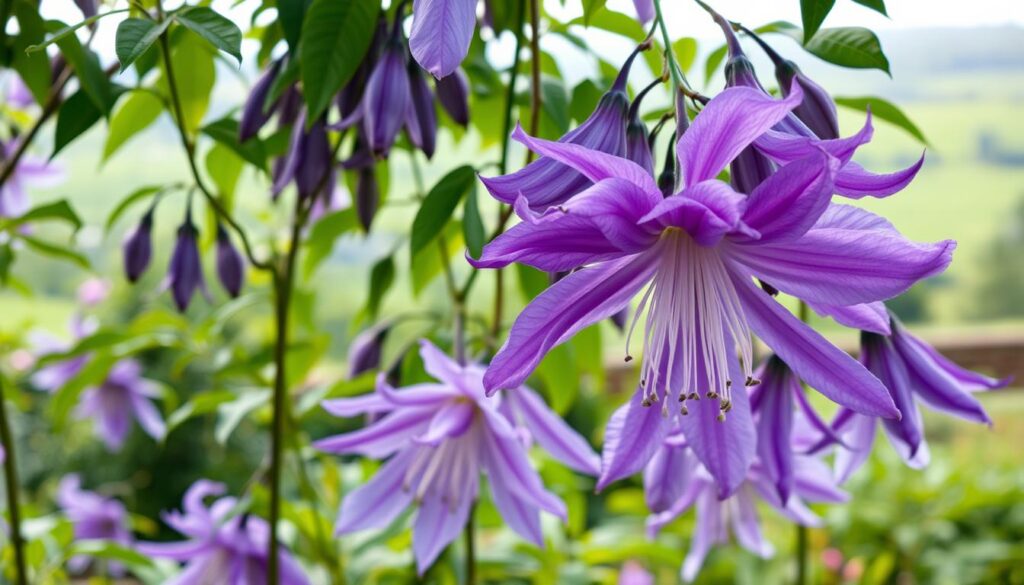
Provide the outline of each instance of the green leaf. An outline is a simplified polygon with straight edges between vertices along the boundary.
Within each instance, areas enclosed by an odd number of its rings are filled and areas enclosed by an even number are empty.
[[[239,157],[232,150],[220,143],[216,143],[207,153],[205,159],[205,166],[208,174],[217,188],[217,192],[221,202],[229,212],[232,210],[236,187],[244,167],[244,161]]]
[[[19,35],[15,38],[12,49],[14,58],[10,66],[17,71],[37,102],[41,105],[45,103],[49,96],[52,82],[52,75],[50,62],[47,56],[43,52],[26,53],[25,49],[29,46],[43,41],[46,33],[45,23],[40,16],[34,3],[25,1],[3,0],[14,5],[14,14],[18,22]],[[0,47],[0,52],[6,51],[6,47]]]
[[[484,227],[478,205],[476,184],[474,183],[466,197],[463,212],[463,233],[469,253],[475,258],[479,258],[482,252],[486,236]]]
[[[316,120],[327,107],[334,96],[350,79],[362,61],[370,45],[376,26],[382,0],[314,0],[306,13],[300,46],[301,75],[310,121]]]
[[[698,47],[696,39],[689,37],[684,37],[677,40],[672,44],[672,48],[679,66],[684,72],[688,73],[695,61],[697,53]]]
[[[54,143],[54,148],[50,157],[51,159],[77,138],[87,131],[104,116],[90,98],[83,90],[79,90],[70,96],[59,109],[55,126]],[[124,91],[118,85],[117,93]]]
[[[818,57],[831,63],[848,68],[867,69],[872,68],[882,70],[891,76],[888,60],[875,33],[863,27],[841,27],[821,29],[810,42],[804,45],[805,50]],[[799,41],[799,29],[783,31]]]
[[[376,320],[381,302],[394,282],[395,274],[395,267],[393,257],[389,255],[376,262],[371,270],[369,291],[365,308],[367,316],[372,320]]]
[[[50,401],[53,423],[59,427],[63,425],[83,390],[87,387],[97,384],[105,378],[110,369],[117,360],[112,354],[101,352],[92,357],[80,371],[66,383],[55,393]]]
[[[72,34],[79,29],[87,26],[107,16],[120,13],[129,12],[130,8],[124,8],[110,11],[87,18],[77,24],[66,26],[57,31],[48,39],[43,42],[26,47],[25,52],[30,53],[41,51],[46,47]]]
[[[443,270],[442,255],[439,248],[429,247],[421,250],[412,257],[412,286],[414,296],[418,296]],[[456,254],[461,256],[464,245],[462,234],[462,228],[459,221],[454,220],[447,223],[443,232],[444,239],[447,245],[448,258],[443,259],[450,262],[450,257]]]
[[[271,391],[259,389],[244,392],[234,401],[220,405],[218,409],[218,419],[215,430],[215,439],[219,444],[224,445],[234,430],[247,415],[270,401]]]
[[[581,123],[586,120],[595,109],[603,93],[601,89],[592,80],[586,79],[582,81],[573,89],[569,107],[569,112],[572,118]]]
[[[166,434],[168,435],[176,428],[191,418],[213,412],[222,404],[233,401],[237,396],[229,390],[209,390],[198,393],[168,416]]]
[[[590,26],[591,20],[596,13],[604,8],[607,0],[582,0],[584,17],[584,22],[586,26]]]
[[[57,220],[65,222],[69,224],[75,233],[82,228],[83,222],[71,206],[66,200],[59,200],[54,202],[42,204],[28,211],[17,219],[19,223],[24,223]]]
[[[200,6],[185,10],[176,14],[175,19],[181,24],[209,42],[219,49],[231,55],[241,64],[242,58],[240,52],[242,34],[239,28],[230,20],[210,8]]]
[[[6,242],[1,244],[0,245],[0,285],[7,286],[10,273],[10,268],[15,258],[15,254],[10,242]]]
[[[150,20],[135,17],[126,19],[118,25],[115,38],[115,51],[120,63],[120,71],[122,72],[150,48],[171,23],[171,19],[166,19],[160,23],[156,23]]]
[[[338,237],[347,232],[357,229],[358,225],[358,219],[352,208],[327,214],[314,224],[305,242],[306,246],[306,253],[303,265],[303,273],[307,279],[312,276],[316,269],[331,253]]]
[[[120,217],[129,209],[137,203],[151,197],[164,189],[159,186],[146,186],[136,190],[123,199],[110,214],[107,219],[105,226],[105,232],[109,232]]]
[[[548,76],[544,76],[541,83],[542,95],[542,111],[555,127],[559,136],[568,131],[570,121],[568,97],[562,80]]]
[[[705,85],[710,84],[711,79],[723,61],[727,53],[728,45],[722,45],[707,56],[705,63],[705,68],[704,72],[705,78]]]
[[[229,116],[206,125],[200,131],[233,151],[239,156],[246,161],[264,171],[267,170],[267,156],[264,142],[257,137],[240,144],[238,140],[239,132],[239,122]]]
[[[525,301],[529,302],[542,292],[549,286],[550,282],[548,275],[541,271],[526,265],[516,263],[516,268],[518,279],[519,287]]]
[[[153,566],[153,561],[145,555],[122,545],[112,541],[88,539],[89,540],[78,540],[70,544],[64,553],[68,558],[79,555],[119,562],[134,568]]]
[[[116,98],[113,87],[96,54],[82,46],[78,38],[73,35],[67,35],[57,42],[61,52],[74,71],[82,91],[86,93],[104,116],[108,116]]]
[[[928,146],[929,144],[922,131],[897,106],[886,100],[873,96],[864,97],[834,97],[835,104],[863,112],[869,107],[873,116],[888,122],[905,130],[923,144]]]
[[[152,92],[141,90],[133,90],[111,117],[109,128],[104,147],[102,160],[106,161],[125,143],[132,137],[156,121],[163,108],[163,103]]]
[[[853,1],[871,9],[885,16],[888,16],[884,0],[855,0]]]
[[[17,238],[23,241],[31,248],[37,252],[52,257],[68,261],[86,269],[90,267],[90,263],[87,257],[82,254],[71,249],[36,238],[28,235],[20,234]]]
[[[812,39],[833,7],[835,0],[801,0],[801,14],[804,31],[803,43],[806,44]]]
[[[552,410],[561,415],[567,412],[574,402],[579,391],[580,380],[577,360],[570,344],[560,344],[550,350],[537,367],[537,374],[543,382],[546,399]]]
[[[277,0],[278,21],[291,54],[298,54],[302,28],[303,18],[310,3],[310,0]]]
[[[415,257],[417,253],[433,241],[445,227],[462,197],[469,191],[476,181],[475,170],[469,166],[461,166],[445,175],[428,193],[416,215],[413,223],[410,241],[411,257]]]
[[[186,130],[190,133],[195,133],[207,111],[215,79],[214,54],[200,38],[192,34],[186,34],[179,41],[172,52],[171,61],[174,69]],[[166,86],[166,80],[161,79],[159,84],[164,90],[164,95],[169,95]]]

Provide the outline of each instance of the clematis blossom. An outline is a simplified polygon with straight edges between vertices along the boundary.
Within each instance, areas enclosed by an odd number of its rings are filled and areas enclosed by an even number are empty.
[[[653,508],[647,523],[648,534],[652,539],[664,526],[692,507],[696,508],[697,522],[691,545],[681,569],[681,578],[686,582],[692,582],[698,574],[707,555],[713,547],[729,544],[730,532],[743,548],[763,558],[773,557],[774,550],[761,531],[756,502],[759,498],[790,521],[806,526],[819,526],[822,522],[806,505],[804,501],[842,503],[848,499],[847,494],[836,487],[827,467],[820,461],[811,457],[801,457],[795,463],[794,495],[784,504],[755,463],[743,482],[732,496],[720,500],[716,483],[689,450],[683,437],[677,434],[667,437],[648,466],[644,484],[650,502],[652,489],[662,504]]]
[[[483,385],[484,368],[476,364],[461,366],[424,339],[419,351],[432,382],[395,389],[388,384],[384,374],[378,375],[376,392],[365,396],[324,401],[323,408],[341,418],[369,414],[379,417],[364,429],[319,440],[313,446],[326,452],[389,459],[369,482],[349,493],[343,500],[336,529],[339,534],[386,526],[411,504],[418,506],[413,526],[413,553],[421,576],[449,543],[459,535],[479,494],[480,473],[487,474],[493,502],[511,529],[537,546],[544,546],[539,513],[543,511],[566,520],[566,507],[562,501],[546,489],[526,456],[529,443],[534,441],[556,459],[575,470],[596,475],[600,461],[587,442],[546,406],[540,396],[525,386],[510,394],[486,398]]]
[[[114,542],[124,547],[131,547],[133,540],[128,521],[128,514],[124,504],[115,499],[82,489],[80,477],[74,473],[63,477],[58,487],[57,502],[74,527],[74,537],[75,541],[100,539]],[[68,566],[74,573],[81,573],[88,567],[90,560],[89,556],[79,555],[69,559]],[[114,577],[124,575],[124,565],[113,560],[107,568]]]
[[[79,419],[92,419],[95,430],[110,451],[120,451],[131,429],[133,422],[137,422],[144,432],[157,440],[162,439],[167,429],[159,411],[153,404],[153,399],[159,397],[159,391],[153,382],[141,376],[141,365],[133,359],[125,359],[115,363],[104,380],[98,385],[87,388],[81,395],[75,414]]]
[[[184,496],[182,512],[174,511],[163,515],[164,522],[189,540],[170,543],[146,542],[137,544],[138,552],[152,557],[168,559],[184,563],[183,571],[164,585],[216,584],[221,585],[263,585],[267,584],[267,545],[270,531],[265,519],[248,515],[228,516],[238,503],[235,497],[225,496],[225,485],[207,480],[199,480],[190,487]],[[278,547],[280,585],[308,585],[309,581],[298,564],[283,547]],[[203,502],[207,497],[220,496],[208,506]]]
[[[895,233],[864,229],[864,225],[883,220],[867,212],[830,203],[838,161],[823,150],[783,167],[745,197],[714,178],[735,156],[790,112],[803,96],[796,86],[785,100],[775,100],[754,88],[728,88],[708,103],[677,143],[681,190],[665,198],[649,173],[626,159],[574,145],[531,138],[517,128],[514,137],[545,157],[570,166],[595,184],[557,208],[516,225],[487,245],[475,266],[499,268],[517,261],[551,273],[585,265],[538,296],[519,315],[483,379],[489,392],[519,387],[548,352],[586,326],[617,313],[643,292],[629,332],[646,311],[639,389],[609,422],[599,488],[640,469],[677,418],[693,451],[719,484],[723,498],[738,489],[755,454],[755,431],[744,385],[754,384],[751,334],[756,334],[805,381],[830,399],[857,412],[883,418],[899,418],[899,412],[883,385],[863,366],[808,327],[754,283],[754,277],[798,298],[837,306],[869,302],[898,295],[919,280],[942,271],[947,266],[956,243],[917,244]]]
[[[918,403],[922,403],[936,410],[973,422],[990,425],[992,421],[972,393],[1005,387],[1012,379],[994,379],[959,367],[922,340],[908,332],[893,315],[890,336],[862,331],[860,359],[885,385],[904,416],[899,421],[882,420],[882,427],[894,449],[910,467],[920,468],[928,464],[930,457]],[[844,442],[836,457],[836,475],[842,483],[862,466],[870,454],[879,421],[873,417],[842,409],[832,424]]]
[[[13,171],[0,188],[0,217],[14,218],[22,215],[29,210],[30,205],[28,193],[30,189],[47,188],[57,186],[65,180],[65,171],[56,164],[29,154],[24,154],[18,161]],[[0,165],[13,156],[18,147],[18,140],[12,140],[6,143],[0,142],[0,149],[4,153],[0,160]]]

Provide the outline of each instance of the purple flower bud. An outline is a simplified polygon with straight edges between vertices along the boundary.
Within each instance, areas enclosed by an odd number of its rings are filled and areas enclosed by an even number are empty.
[[[349,368],[348,378],[353,379],[366,372],[374,370],[380,367],[383,345],[392,327],[392,322],[384,322],[367,329],[355,337],[350,345],[347,356]]]
[[[267,99],[281,69],[283,58],[274,61],[253,87],[244,105],[239,127],[239,142],[245,142],[256,136],[270,118],[281,99],[280,97],[274,104],[267,105]]]
[[[382,46],[387,35],[387,22],[383,17],[378,20],[377,28],[366,55],[351,79],[342,89],[337,96],[336,101],[342,121],[351,118],[361,106],[368,78],[378,62]]]
[[[429,158],[433,156],[436,145],[437,122],[433,95],[422,69],[413,61],[409,59],[407,68],[411,93],[406,118],[406,129],[411,143],[422,151]]]
[[[234,298],[239,295],[243,283],[245,266],[242,256],[232,243],[228,234],[221,225],[217,224],[217,244],[216,261],[218,277],[221,283],[230,296]]]
[[[151,232],[152,228],[154,207],[151,207],[142,218],[138,226],[125,240],[123,244],[124,267],[127,279],[134,284],[146,270],[150,262],[152,254]]]
[[[79,8],[85,18],[91,18],[97,14],[97,0],[74,0],[75,5]]]
[[[775,169],[774,165],[767,157],[754,147],[750,146],[744,149],[730,164],[730,180],[732,185],[737,192],[748,194],[752,193],[754,188],[774,173]]]
[[[291,141],[288,153],[280,167],[275,163],[274,172],[275,178],[272,192],[275,199],[293,178],[299,195],[303,198],[311,197],[324,180],[331,167],[331,148],[327,137],[324,119],[318,119],[307,131],[305,123],[306,118],[303,112],[295,122],[293,127]]]
[[[376,178],[375,170],[373,166],[367,166],[359,168],[358,172],[356,190],[356,210],[360,223],[366,232],[369,232],[371,224],[375,216],[379,203],[380,196],[379,187]]]
[[[437,93],[438,99],[442,107],[453,121],[464,127],[469,124],[469,85],[467,76],[462,69],[458,68],[451,74],[442,78],[436,82]]]
[[[650,174],[654,175],[654,164],[652,151],[649,140],[649,135],[645,124],[640,118],[639,109],[643,99],[649,91],[663,82],[659,77],[638,93],[630,106],[628,113],[628,121],[626,136],[626,158],[638,164]]]
[[[406,70],[406,50],[397,37],[392,37],[385,46],[381,59],[375,67],[368,81],[363,98],[363,117],[364,129],[370,148],[374,155],[381,158],[386,157],[405,121],[410,95],[409,79]]]
[[[191,218],[191,209],[189,208],[183,223],[178,229],[177,241],[170,261],[168,273],[169,284],[174,301],[179,310],[185,312],[196,290],[204,285],[201,261],[197,241],[198,231]]]
[[[676,191],[677,185],[677,181],[675,149],[675,143],[678,135],[674,132],[670,138],[665,157],[663,168],[661,173],[658,177],[657,182],[659,188],[664,197],[668,197]]]

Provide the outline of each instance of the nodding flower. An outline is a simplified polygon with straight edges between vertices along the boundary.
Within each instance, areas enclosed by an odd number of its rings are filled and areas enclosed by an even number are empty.
[[[407,120],[407,114],[411,97],[410,81],[406,66],[407,50],[404,46],[400,24],[400,17],[396,17],[396,22],[390,36],[385,42],[380,58],[369,77],[362,99],[362,116],[364,136],[373,155],[379,158],[386,157]]]
[[[198,231],[192,220],[191,211],[191,203],[186,207],[186,215],[184,221],[178,228],[176,244],[172,253],[168,270],[168,283],[175,304],[180,311],[184,312],[190,303],[193,296],[198,289],[205,289],[205,284],[197,239]]]
[[[451,74],[436,81],[437,97],[442,107],[451,119],[456,123],[464,127],[468,125],[470,117],[469,110],[469,81],[464,71],[460,67]]]
[[[123,253],[125,274],[129,282],[136,283],[149,266],[152,255],[152,228],[155,203],[141,218],[139,223],[125,240],[122,247]]]
[[[222,225],[218,223],[216,238],[216,265],[218,278],[227,293],[234,298],[239,296],[244,279],[245,269],[245,262],[241,254],[233,244],[229,235]]]

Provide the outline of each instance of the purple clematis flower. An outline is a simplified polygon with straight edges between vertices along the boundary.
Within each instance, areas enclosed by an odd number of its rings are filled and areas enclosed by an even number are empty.
[[[72,342],[63,341],[47,333],[39,332],[31,332],[30,339],[33,354],[39,358],[49,354],[62,353],[70,350],[75,342],[95,332],[98,327],[97,321],[78,314],[72,317],[69,324]],[[60,389],[70,380],[80,372],[91,357],[87,354],[83,354],[66,359],[54,362],[40,368],[31,376],[30,381],[37,389],[53,393]]]
[[[361,332],[352,341],[348,349],[347,360],[349,369],[348,378],[353,379],[368,371],[375,370],[380,367],[383,345],[394,324],[390,321],[384,321]]]
[[[155,203],[144,215],[134,230],[126,237],[122,246],[126,278],[132,283],[137,282],[148,267],[152,257],[152,232]]]
[[[185,563],[184,570],[164,585],[218,584],[223,585],[265,585],[267,581],[267,546],[270,530],[266,521],[258,517],[246,515],[228,517],[237,502],[236,498],[228,496],[217,498],[208,508],[203,501],[208,497],[225,494],[225,485],[207,480],[199,480],[190,487],[183,498],[183,513],[175,511],[163,515],[164,522],[189,539],[183,542],[165,543],[145,542],[137,546],[138,552],[152,557],[169,559]],[[298,564],[285,549],[279,547],[280,584],[285,585],[308,585],[309,581]]]
[[[165,435],[166,427],[159,411],[151,401],[159,396],[159,390],[151,381],[141,377],[141,365],[133,359],[125,359],[115,363],[101,384],[83,390],[75,415],[81,419],[88,418],[93,420],[95,429],[110,451],[120,451],[131,428],[133,420],[137,421],[141,428],[154,439],[159,440]]]
[[[636,11],[638,19],[645,24],[655,19],[656,12],[653,0],[633,0],[634,7]]]
[[[284,63],[284,59],[275,59],[253,87],[245,102],[239,124],[239,142],[245,142],[256,136],[263,127],[270,119],[283,99],[279,97],[273,104],[267,104],[267,100]]]
[[[551,157],[542,156],[523,168],[510,174],[488,178],[479,177],[492,196],[503,203],[516,204],[518,214],[525,205],[535,211],[543,211],[550,207],[559,205],[590,186],[591,182],[585,174]],[[560,139],[560,143],[574,145],[618,156],[627,156],[626,132],[628,121],[629,99],[626,93],[628,74],[640,47],[631,54],[610,90],[603,95],[594,111],[588,119]],[[525,202],[516,203],[521,196]]]
[[[116,499],[105,497],[97,493],[81,489],[81,481],[79,475],[71,474],[62,478],[58,489],[57,502],[74,527],[74,537],[75,541],[100,539],[114,542],[124,547],[131,547],[133,540],[128,521],[128,514],[124,504]],[[90,561],[88,556],[80,555],[70,558],[67,565],[72,572],[81,573],[87,568]],[[124,574],[124,565],[115,561],[107,565],[112,576],[120,576]]]
[[[676,417],[696,455],[720,485],[723,497],[738,489],[755,454],[755,430],[743,384],[753,384],[751,333],[757,333],[802,379],[835,402],[872,417],[899,418],[899,412],[882,384],[860,364],[819,335],[755,285],[754,277],[801,299],[837,305],[871,302],[899,294],[919,280],[944,270],[956,243],[916,244],[895,233],[868,228],[884,220],[865,211],[830,203],[838,161],[822,150],[780,169],[746,197],[714,178],[737,154],[789,113],[802,97],[799,88],[779,102],[752,88],[729,88],[708,103],[677,143],[681,190],[665,199],[650,174],[628,160],[571,144],[533,139],[517,128],[514,136],[532,149],[585,175],[594,185],[557,208],[518,224],[486,246],[479,260],[468,259],[476,267],[501,267],[517,261],[550,272],[586,265],[536,297],[517,318],[507,340],[489,366],[484,381],[489,392],[520,386],[549,350],[587,326],[618,312],[646,287],[631,328],[648,307],[637,396],[615,414],[608,425],[600,488],[641,468]]]
[[[345,496],[336,528],[339,534],[389,525],[410,503],[419,505],[413,527],[413,548],[418,570],[421,575],[460,532],[478,495],[480,473],[487,473],[493,501],[511,529],[538,546],[543,546],[539,512],[543,510],[565,520],[565,503],[546,490],[527,457],[527,436],[571,469],[596,475],[600,461],[587,442],[546,406],[540,396],[523,386],[514,393],[485,398],[482,366],[458,364],[424,339],[419,350],[428,374],[438,381],[396,389],[387,384],[383,373],[378,377],[376,393],[360,397],[324,401],[324,409],[337,416],[384,415],[364,429],[319,440],[314,445],[323,451],[342,454],[352,453],[375,458],[391,457],[369,482]]]
[[[862,331],[861,342],[861,360],[886,386],[903,415],[900,421],[883,420],[882,424],[890,443],[904,461],[913,468],[921,468],[929,462],[929,453],[920,412],[916,403],[921,402],[932,408],[972,422],[991,425],[991,420],[973,394],[978,391],[991,390],[1007,386],[1012,379],[995,379],[961,368],[940,354],[932,347],[907,331],[893,315],[890,336]],[[878,422],[875,418],[842,409],[833,423],[845,446],[839,449],[836,459],[836,475],[844,483],[869,457]]]
[[[28,193],[28,189],[55,187],[65,180],[65,173],[61,167],[45,159],[25,154],[19,160],[12,173],[0,188],[0,217],[19,217],[29,210],[30,204]],[[0,148],[3,152],[3,156],[0,160],[6,160],[12,157],[18,146],[16,139],[5,143],[0,142]]]
[[[775,551],[761,532],[756,503],[757,497],[790,520],[804,526],[818,526],[822,522],[806,505],[804,501],[844,503],[849,497],[836,486],[827,467],[820,460],[810,457],[800,457],[795,463],[794,495],[785,504],[780,500],[770,482],[766,480],[757,464],[751,468],[743,483],[731,497],[721,499],[715,482],[689,450],[683,437],[677,433],[666,438],[645,471],[645,490],[648,502],[655,501],[647,526],[651,538],[663,527],[691,507],[696,506],[697,523],[692,543],[681,570],[681,578],[688,583],[696,578],[710,549],[717,545],[728,544],[730,531],[743,548],[763,558],[770,558]]]

